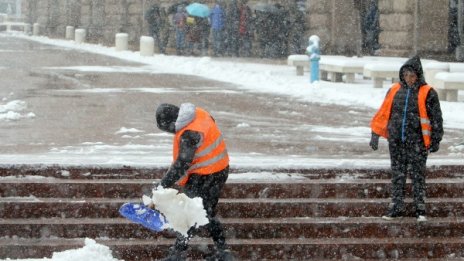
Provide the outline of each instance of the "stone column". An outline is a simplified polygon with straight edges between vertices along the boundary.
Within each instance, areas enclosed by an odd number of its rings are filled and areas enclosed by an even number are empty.
[[[458,0],[458,29],[460,41],[460,45],[456,47],[456,60],[460,62],[464,62],[464,20],[463,22],[464,16],[464,0]]]
[[[420,56],[425,53],[442,54],[446,54],[448,46],[449,10],[449,0],[415,0],[417,12],[416,10],[415,26],[417,41],[415,44],[415,49]]]
[[[359,53],[359,48],[361,45],[360,39],[362,38],[360,30],[360,26],[359,13],[354,4],[353,1],[346,1],[332,0],[332,37],[332,45],[334,53],[339,54],[351,55],[355,55]]]

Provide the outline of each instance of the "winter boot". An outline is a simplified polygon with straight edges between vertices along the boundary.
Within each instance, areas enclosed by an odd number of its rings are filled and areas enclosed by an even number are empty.
[[[402,218],[403,216],[403,212],[399,210],[395,207],[392,207],[386,214],[382,216],[383,219],[388,220],[393,220],[398,218]]]
[[[171,247],[169,250],[168,256],[165,258],[161,260],[166,261],[182,261],[186,260],[187,256],[186,251],[181,251],[175,248],[176,247]]]
[[[220,250],[216,250],[211,253],[208,255],[204,256],[204,259],[207,261],[231,261],[235,260],[235,259],[231,251],[227,249],[226,250],[222,249]]]
[[[415,213],[417,221],[419,222],[423,222],[427,221],[426,214],[424,210],[416,210],[416,213]]]

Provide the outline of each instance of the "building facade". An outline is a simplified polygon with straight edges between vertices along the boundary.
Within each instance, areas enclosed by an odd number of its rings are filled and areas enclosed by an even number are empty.
[[[0,14],[3,14],[8,15],[14,17],[21,17],[22,15],[21,0],[0,0]]]
[[[379,30],[377,55],[408,56],[418,54],[424,57],[430,56],[448,59],[455,57],[454,50],[450,50],[449,28],[451,19],[450,14],[450,1],[456,1],[461,6],[463,0],[299,0],[298,3],[305,15],[305,38],[316,33],[321,39],[322,52],[326,54],[363,55],[363,35],[361,26],[365,12],[371,1],[375,1],[378,7],[380,31]],[[159,3],[163,6],[167,7],[178,1],[157,0],[22,0],[22,14],[25,20],[30,23],[39,23],[42,27],[44,32],[51,37],[64,37],[66,25],[87,29],[89,41],[109,45],[114,44],[114,34],[121,32],[129,33],[129,40],[132,48],[137,48],[140,36],[147,34],[148,26],[143,16],[146,10],[154,3]],[[252,9],[258,2],[277,3],[285,6],[296,0],[255,1],[251,0],[247,3]],[[211,6],[214,0],[200,1]],[[462,21],[462,8],[460,8],[459,20]],[[0,3],[13,1],[0,0]],[[461,50],[458,45],[456,53]],[[458,32],[462,35],[462,29]]]

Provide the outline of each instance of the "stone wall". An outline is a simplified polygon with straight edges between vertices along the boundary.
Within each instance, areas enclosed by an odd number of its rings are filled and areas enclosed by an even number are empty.
[[[89,41],[111,46],[114,44],[114,35],[119,32],[125,32],[129,34],[129,43],[132,49],[137,49],[140,36],[147,34],[147,24],[143,17],[145,10],[156,1],[167,7],[175,1],[158,0],[23,0],[23,14],[29,23],[39,22],[42,26],[41,31],[51,37],[64,38],[66,25],[87,29]],[[380,38],[381,50],[380,54],[400,56],[409,56],[415,53],[423,54],[432,53],[447,53],[447,42],[448,0],[379,0],[381,34]],[[308,29],[305,34],[305,39],[314,33],[321,38],[322,52],[328,54],[360,55],[361,49],[360,14],[359,3],[365,4],[367,0],[306,0],[306,25]],[[286,4],[289,0],[269,0],[263,2]],[[252,7],[258,2],[264,1],[250,0],[248,4]],[[214,0],[202,1],[211,5]]]
[[[404,56],[409,54],[409,52],[413,51],[415,38],[414,22],[415,0],[379,0],[380,20],[380,26],[382,30],[379,37],[382,48],[382,53],[388,55],[393,55]]]
[[[360,20],[359,13],[352,1],[326,0],[311,0],[309,6],[309,22],[310,28],[308,32],[309,35],[316,34],[321,38],[322,51],[326,53],[351,55],[360,54],[361,46]]]
[[[427,55],[445,53],[447,52],[448,36],[448,0],[379,0],[380,20],[380,24],[382,31],[380,35],[380,43],[382,47],[381,53],[385,55],[404,56],[410,56],[414,54]]]
[[[430,54],[446,52],[448,44],[448,21],[449,17],[448,6],[448,0],[420,0],[420,5],[418,5],[418,19],[416,19],[418,22],[418,40],[416,49],[419,54]]]

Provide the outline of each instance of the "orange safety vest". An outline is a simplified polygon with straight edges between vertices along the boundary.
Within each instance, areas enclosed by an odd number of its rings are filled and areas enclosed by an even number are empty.
[[[209,175],[224,169],[229,165],[229,159],[225,143],[222,134],[210,114],[204,110],[196,106],[195,119],[175,134],[173,145],[173,160],[178,159],[180,139],[183,133],[187,130],[195,131],[200,133],[202,137],[199,147],[196,149],[194,158],[190,166],[185,175],[180,178],[176,183],[180,186],[185,186],[191,174],[204,175]]]
[[[383,103],[378,111],[373,118],[370,125],[373,132],[383,137],[388,138],[388,124],[390,117],[393,100],[396,94],[401,87],[400,83],[397,83],[392,86]],[[432,130],[429,117],[428,118],[426,107],[426,100],[428,93],[432,87],[428,85],[420,86],[418,97],[418,106],[421,126],[424,143],[427,149],[429,148],[431,141],[431,134]]]

